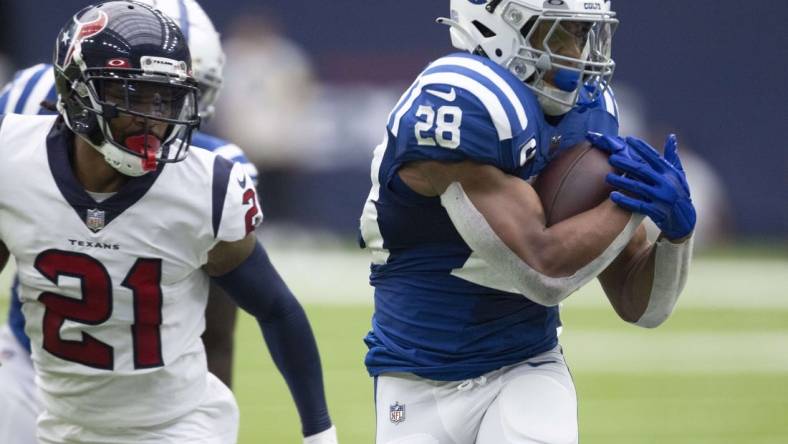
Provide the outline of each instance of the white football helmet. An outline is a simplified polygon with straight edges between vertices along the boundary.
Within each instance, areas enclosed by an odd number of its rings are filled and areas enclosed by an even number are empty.
[[[197,80],[200,91],[199,108],[201,118],[205,120],[214,114],[215,109],[214,104],[217,99],[223,83],[223,71],[225,63],[225,56],[221,43],[220,36],[207,14],[195,0],[137,0],[150,5],[172,18],[180,27],[187,40],[192,59],[192,75]]]
[[[453,47],[485,56],[506,68],[523,81],[536,93],[544,112],[549,115],[560,115],[569,111],[577,101],[584,84],[591,100],[602,93],[609,83],[615,67],[611,54],[611,39],[618,22],[608,0],[450,0],[451,18],[438,18],[439,23],[449,25]]]

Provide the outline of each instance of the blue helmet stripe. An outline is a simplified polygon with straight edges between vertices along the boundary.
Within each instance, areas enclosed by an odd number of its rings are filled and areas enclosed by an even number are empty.
[[[16,104],[14,111],[14,113],[20,114],[22,113],[32,91],[46,71],[51,68],[49,65],[44,65],[36,72],[31,77],[26,84],[22,93],[19,99]]]

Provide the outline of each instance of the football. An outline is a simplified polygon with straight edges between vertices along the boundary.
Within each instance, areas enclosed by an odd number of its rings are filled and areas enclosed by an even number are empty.
[[[539,196],[545,212],[546,221],[549,226],[595,207],[607,198],[614,188],[605,182],[605,175],[615,170],[608,162],[608,154],[598,149],[592,147],[591,143],[586,140],[565,150],[549,163],[533,183],[534,188]]]

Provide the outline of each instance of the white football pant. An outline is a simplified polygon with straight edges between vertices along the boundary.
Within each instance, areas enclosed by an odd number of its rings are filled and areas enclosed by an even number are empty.
[[[29,353],[20,344],[7,326],[1,326],[0,331],[0,443],[7,444],[36,444],[36,419],[40,411],[40,407],[35,384],[35,373]]]
[[[573,382],[560,349],[556,348],[520,363],[493,371],[472,380],[450,382],[429,380],[409,373],[392,373],[379,376],[376,381],[377,444],[574,444],[578,443],[577,398]]]
[[[152,427],[122,428],[113,428],[110,423],[104,428],[89,428],[69,423],[46,412],[42,413],[38,421],[38,438],[41,444],[236,444],[239,421],[239,410],[232,392],[213,374],[207,373],[208,382],[203,401],[195,410],[170,422]]]

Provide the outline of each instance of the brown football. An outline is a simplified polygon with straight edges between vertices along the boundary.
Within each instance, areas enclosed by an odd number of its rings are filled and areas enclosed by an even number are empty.
[[[536,179],[533,185],[543,205],[548,226],[588,210],[596,206],[606,199],[614,189],[604,181],[606,174],[615,170],[608,162],[608,155],[604,152],[591,146],[590,142],[584,141],[564,151],[549,163]]]

